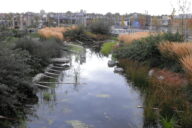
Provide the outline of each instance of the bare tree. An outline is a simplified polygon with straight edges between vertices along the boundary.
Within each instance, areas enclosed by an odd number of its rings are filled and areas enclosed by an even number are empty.
[[[186,39],[188,34],[187,25],[188,14],[186,13],[189,13],[191,6],[191,2],[188,0],[178,0],[178,10],[180,14],[181,12],[181,31],[184,36],[184,39]]]

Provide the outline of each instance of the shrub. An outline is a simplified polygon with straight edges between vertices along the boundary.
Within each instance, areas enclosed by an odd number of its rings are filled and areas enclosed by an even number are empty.
[[[184,39],[183,35],[182,35],[177,32],[177,33],[174,34],[170,33],[164,33],[161,35],[163,39],[163,40],[167,40],[171,42],[183,42],[184,40]]]
[[[32,66],[33,72],[34,73],[36,73],[49,63],[50,58],[56,57],[60,56],[61,52],[61,47],[60,43],[53,39],[52,40],[38,41],[34,41],[30,39],[24,38],[17,41],[16,40],[16,44],[14,48],[15,49],[20,49],[28,51],[31,56],[31,58],[32,59],[28,60],[28,64]]]
[[[172,40],[172,37],[171,39],[166,36],[168,34],[162,34],[160,35],[152,35],[148,37],[140,39],[141,40],[134,40],[131,44],[127,45],[122,44],[124,45],[123,46],[115,50],[114,55],[115,57],[120,58],[127,58],[131,60],[135,60],[137,61],[149,63],[150,66],[153,67],[157,67],[155,66],[162,67],[169,67],[174,66],[171,64],[175,64],[174,68],[177,68],[173,70],[178,70],[182,68],[178,67],[178,63],[179,62],[175,63],[177,61],[169,59],[163,57],[160,52],[158,48],[160,42],[167,40]],[[178,36],[177,34],[173,34],[173,38],[174,36]]]
[[[95,22],[90,24],[88,27],[90,31],[91,32],[95,34],[109,35],[110,33],[110,26],[107,22],[100,20],[101,21],[97,21]]]
[[[32,104],[35,98],[37,98],[35,94],[35,89],[30,83],[31,80],[29,76],[31,71],[30,67],[27,63],[27,62],[30,58],[30,56],[28,52],[17,49],[18,50],[12,50],[1,45],[0,50],[0,68],[1,72],[0,77],[0,108],[1,116],[9,117],[11,118],[12,117],[16,118],[22,116],[25,112],[24,104],[25,105],[29,100]],[[1,124],[6,122],[4,122],[0,121],[0,125],[2,126]],[[19,116],[18,113],[22,113]]]
[[[107,42],[103,44],[101,48],[101,53],[104,53],[102,54],[107,55],[111,53],[114,47],[117,43],[118,42]]]
[[[85,28],[81,26],[79,27],[78,27],[74,29],[69,30],[65,32],[64,32],[63,36],[64,34],[65,39],[73,41],[79,40],[80,41],[86,41],[87,39],[87,37],[85,33]]]

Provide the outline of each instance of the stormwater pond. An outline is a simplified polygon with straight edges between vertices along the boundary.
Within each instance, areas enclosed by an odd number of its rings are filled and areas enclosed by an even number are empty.
[[[59,75],[57,79],[57,83],[54,85],[49,85],[52,87],[49,89],[38,90],[38,94],[39,100],[37,104],[33,106],[33,114],[28,115],[28,119],[25,124],[26,124],[27,128],[142,128],[144,120],[143,113],[143,109],[136,107],[143,105],[143,100],[139,90],[133,87],[122,74],[116,73],[114,71],[114,67],[108,67],[108,61],[111,60],[111,57],[106,57],[99,54],[89,49],[85,49],[83,53],[79,54],[68,54],[67,56],[70,60],[69,67],[67,70],[63,70]]]

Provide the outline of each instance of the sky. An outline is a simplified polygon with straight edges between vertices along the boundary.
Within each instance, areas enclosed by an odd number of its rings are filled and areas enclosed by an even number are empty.
[[[0,13],[15,12],[19,12],[19,13],[31,11],[29,12],[39,12],[43,9],[47,12],[64,12],[68,11],[77,12],[81,10],[81,9],[86,10],[87,13],[100,13],[105,14],[108,12],[124,14],[133,12],[144,13],[148,12],[148,14],[154,15],[171,14],[173,7],[177,8],[176,5],[178,0],[1,0],[0,5]]]

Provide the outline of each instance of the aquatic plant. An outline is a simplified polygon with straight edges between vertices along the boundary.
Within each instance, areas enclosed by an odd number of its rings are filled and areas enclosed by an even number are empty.
[[[73,44],[69,44],[68,43],[67,48],[71,50],[69,51],[71,51],[78,54],[83,54],[85,51],[84,47],[80,46],[82,45]]]
[[[163,128],[175,128],[176,124],[177,123],[175,119],[173,118],[170,119],[165,117],[166,118],[162,118],[161,121],[160,121]]]
[[[43,93],[43,99],[49,101],[53,98],[52,94],[48,92],[44,92],[46,93]]]
[[[107,42],[103,44],[101,48],[101,53],[107,56],[108,55],[111,53],[114,47],[118,42]]]
[[[110,98],[111,96],[107,94],[99,94],[97,95],[96,96],[96,97],[101,98]]]
[[[148,78],[147,73],[148,75],[149,67],[147,66],[142,64],[135,61],[131,61],[127,59],[120,59],[119,61],[119,65],[123,67],[125,72],[126,72],[127,77],[134,83],[134,85],[139,87],[144,88],[148,86],[149,85]]]
[[[143,105],[144,110],[144,114],[145,118],[144,125],[146,127],[156,126],[159,122],[161,118],[165,118],[170,119],[174,116],[177,121],[178,119],[178,121],[177,125],[188,128],[192,126],[191,119],[192,121],[192,109],[185,93],[182,89],[188,87],[187,85],[183,86],[183,80],[181,76],[180,78],[177,74],[168,72],[163,70],[157,71],[158,72],[154,74],[156,75],[162,75],[164,79],[158,79],[158,77],[153,76],[149,77],[148,75],[149,67],[146,65],[137,62],[124,59],[120,59],[122,60],[119,60],[119,65],[123,67],[126,73],[126,75],[132,84],[134,86],[138,88],[143,92],[143,96],[145,97],[144,106]],[[164,121],[165,125],[169,126],[173,122],[168,121]]]
[[[77,120],[70,120],[65,122],[73,127],[71,128],[89,128],[89,126],[81,121]]]

